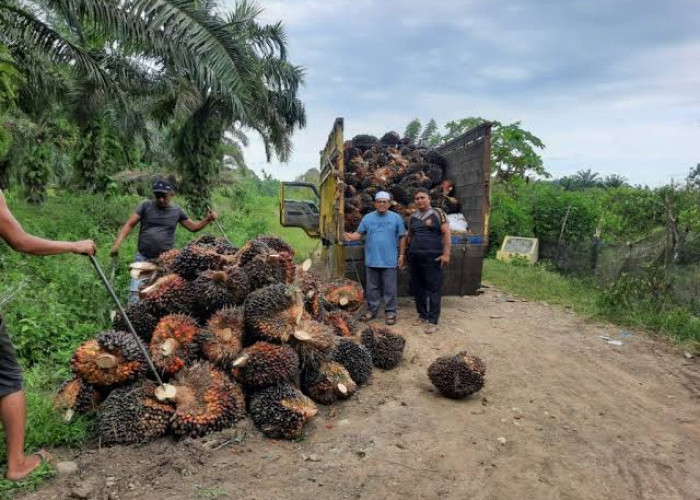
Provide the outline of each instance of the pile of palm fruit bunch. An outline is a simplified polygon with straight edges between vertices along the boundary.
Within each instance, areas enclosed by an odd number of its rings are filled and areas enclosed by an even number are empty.
[[[351,232],[356,230],[363,215],[374,210],[373,201],[377,191],[384,190],[392,194],[391,209],[406,219],[416,210],[413,201],[415,191],[421,187],[430,190],[432,205],[442,209],[448,214],[461,212],[460,203],[454,194],[454,182],[446,177],[446,159],[433,150],[411,144],[394,132],[388,132],[380,138],[370,135],[358,135],[344,144],[345,222],[345,230]]]
[[[391,369],[401,361],[406,340],[387,329],[370,327],[360,331],[354,317],[364,302],[362,286],[350,280],[323,281],[310,272],[308,262],[296,266],[292,247],[275,236],[261,236],[237,248],[222,239],[207,235],[194,240],[184,248],[172,250],[158,257],[156,276],[140,291],[140,301],[125,308],[126,318],[116,313],[111,328],[78,346],[70,362],[74,378],[63,385],[53,402],[68,421],[75,414],[95,414],[100,441],[104,445],[142,443],[167,435],[197,437],[230,427],[249,415],[255,425],[269,438],[296,439],[318,410],[316,404],[328,405],[351,397],[370,377],[374,368]],[[128,329],[127,318],[147,351],[163,384],[158,383],[138,342]]]

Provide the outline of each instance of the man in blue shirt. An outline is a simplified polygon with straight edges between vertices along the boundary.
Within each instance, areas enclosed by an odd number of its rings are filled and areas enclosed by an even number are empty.
[[[402,218],[394,212],[389,211],[390,194],[384,191],[378,191],[375,197],[375,211],[367,214],[362,219],[357,232],[344,234],[344,240],[349,241],[356,241],[365,238],[366,293],[367,305],[367,311],[361,319],[368,321],[376,317],[380,302],[383,296],[385,308],[386,325],[392,325],[396,323],[397,308],[397,267],[403,267],[403,261],[405,250],[405,237],[406,231]]]

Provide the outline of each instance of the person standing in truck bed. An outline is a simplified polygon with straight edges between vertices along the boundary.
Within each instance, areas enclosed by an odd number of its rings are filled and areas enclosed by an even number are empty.
[[[385,306],[385,321],[387,325],[395,325],[397,318],[397,281],[398,277],[397,268],[404,266],[403,257],[405,253],[405,228],[402,218],[397,214],[389,210],[391,195],[384,191],[378,191],[375,196],[375,211],[367,214],[363,217],[358,228],[357,232],[344,234],[345,241],[356,241],[365,238],[366,295],[367,311],[361,319],[368,321],[376,317],[383,296]]]
[[[414,296],[418,317],[415,322],[416,326],[427,323],[426,333],[431,334],[436,332],[441,309],[441,292],[443,277],[443,268],[449,264],[451,247],[451,236],[449,224],[446,215],[441,209],[431,207],[431,200],[429,191],[424,188],[419,188],[414,195],[414,200],[417,210],[409,217],[408,232],[409,263],[411,278],[411,289]]]

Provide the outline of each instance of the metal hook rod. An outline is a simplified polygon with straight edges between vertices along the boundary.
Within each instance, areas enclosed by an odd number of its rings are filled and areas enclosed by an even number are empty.
[[[108,281],[99,264],[93,255],[89,255],[91,262],[95,268],[100,278],[107,289],[125,321],[130,332],[134,337],[144,355],[146,360],[160,386],[164,385],[162,380],[154,364],[148,351],[138,335],[114,291],[112,287]]]
[[[213,219],[216,224],[223,237],[229,244],[233,246],[232,242],[229,239],[224,231],[222,227],[217,217],[217,219]],[[213,211],[211,207],[212,206],[208,206],[208,211]]]

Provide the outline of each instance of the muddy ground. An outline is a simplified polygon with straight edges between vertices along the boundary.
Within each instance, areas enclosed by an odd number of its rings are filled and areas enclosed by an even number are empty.
[[[264,439],[249,420],[236,428],[201,440],[163,440],[141,447],[92,448],[79,453],[54,449],[61,460],[75,459],[80,473],[56,478],[39,491],[19,497],[27,499],[76,498],[162,500],[210,498],[262,499],[431,498],[478,499],[700,499],[700,362],[663,343],[613,326],[588,323],[561,309],[538,303],[513,301],[492,288],[477,297],[445,298],[441,332],[430,337],[409,326],[414,316],[410,301],[403,302],[398,328],[408,339],[403,365],[390,372],[376,371],[372,381],[348,401],[321,410],[301,442],[283,442]],[[482,357],[488,365],[487,386],[473,398],[457,402],[437,396],[426,376],[427,367],[437,356],[466,349]],[[608,344],[601,336],[622,340],[622,347]]]

